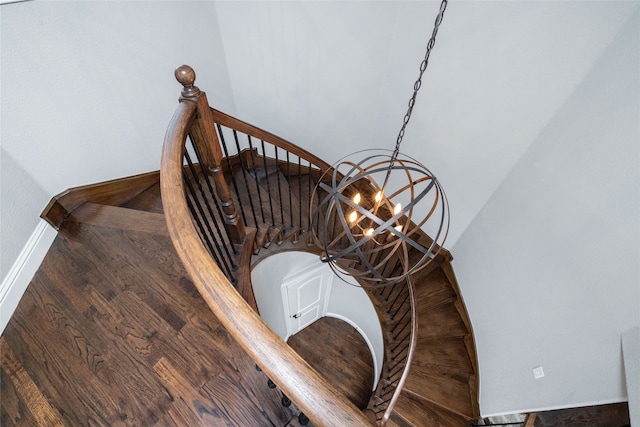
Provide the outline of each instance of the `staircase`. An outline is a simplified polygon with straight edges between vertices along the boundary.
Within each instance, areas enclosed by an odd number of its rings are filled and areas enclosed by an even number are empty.
[[[442,257],[439,264],[424,269],[412,277],[416,289],[415,304],[418,322],[416,347],[409,373],[387,426],[468,426],[478,420],[477,393],[477,369],[471,328],[450,262],[448,257]],[[104,188],[98,191],[88,189],[89,194],[79,197],[90,200],[81,204],[65,216],[65,224],[80,224],[168,236],[157,182],[144,190],[154,178],[145,176],[130,181],[126,187],[130,194],[114,193],[110,200],[98,199],[91,194],[105,194]],[[251,264],[272,254],[288,250],[317,251],[309,243],[308,233],[281,224],[280,208],[286,211],[273,187],[286,185],[296,189],[292,196],[293,204],[299,205],[300,188],[308,188],[308,178],[295,177],[290,181],[282,173],[279,179],[263,180],[253,189],[262,192],[262,201],[266,210],[266,221],[256,224],[261,236],[257,237]],[[302,217],[308,216],[308,205],[303,204]],[[384,291],[383,295],[393,300],[394,294],[390,291]],[[113,206],[91,202],[91,200],[117,204]],[[272,398],[277,402],[283,394],[277,390],[279,394]],[[69,207],[69,201],[64,199],[58,202]],[[234,173],[241,174],[238,166],[234,166]],[[300,411],[293,407],[294,415],[299,416]],[[270,218],[271,209],[276,214],[276,218]],[[52,208],[45,216],[54,213]]]
[[[313,245],[310,230],[317,201],[311,191],[331,167],[324,161],[285,140],[209,107],[206,97],[194,84],[195,74],[189,66],[176,69],[176,77],[183,86],[181,102],[169,126],[164,146],[161,173],[162,194],[170,233],[182,260],[214,313],[227,319],[227,328],[264,369],[277,385],[317,423],[331,425],[366,425],[372,421],[378,424],[466,426],[478,418],[478,390],[476,358],[471,328],[450,262],[452,257],[442,248],[427,267],[414,274],[408,281],[380,289],[371,288],[367,291],[378,313],[386,343],[382,376],[365,412],[367,420],[329,384],[317,378],[308,391],[309,382],[291,384],[292,373],[284,374],[276,360],[291,361],[295,378],[311,375],[308,367],[286,347],[278,347],[277,338],[253,313],[241,309],[240,295],[257,312],[249,280],[249,266],[235,254],[252,249],[252,263],[276,252],[287,250],[320,251]],[[403,266],[392,255],[385,267],[390,275]],[[431,238],[423,233],[418,238],[428,242]],[[309,399],[312,393],[323,397]],[[225,282],[236,288],[237,294]]]
[[[417,273],[411,278],[416,288],[417,341],[412,363],[402,391],[387,426],[469,426],[479,418],[478,395],[478,376],[472,330],[451,264],[451,258],[448,254],[438,259],[438,263]],[[272,223],[270,213],[266,214],[267,222],[255,224],[260,231],[252,264],[275,253],[294,250],[313,251],[319,253],[318,249],[310,244],[308,233],[287,227],[278,215],[283,204],[275,186],[287,186],[297,190],[293,195],[293,206],[297,204],[300,195],[299,188],[308,188],[308,179],[296,177],[290,181],[280,171],[272,171],[270,182],[263,178],[254,191],[261,191],[263,204],[277,212]],[[309,217],[308,204],[303,204],[302,217]],[[370,292],[374,305],[380,305],[376,298],[377,292]],[[382,293],[393,300],[393,290]],[[289,202],[285,200],[283,212],[287,212]],[[236,169],[235,176],[242,176],[241,172]]]
[[[391,418],[390,426],[468,426],[477,420],[479,415],[477,365],[471,327],[450,262],[446,261],[416,280],[418,329],[418,339],[410,371]]]
[[[56,228],[68,223],[85,224],[170,236],[175,248],[201,297],[232,337],[261,369],[282,396],[286,396],[317,425],[351,426],[372,424],[398,426],[468,426],[478,419],[478,375],[472,330],[451,265],[451,257],[445,249],[427,267],[413,275],[407,283],[368,291],[373,304],[377,307],[386,342],[382,377],[365,411],[360,411],[289,348],[259,318],[250,283],[250,268],[259,260],[280,251],[304,251],[318,253],[309,232],[314,203],[310,193],[329,165],[311,154],[280,138],[210,108],[203,93],[193,86],[194,77],[188,71],[180,77],[184,87],[182,100],[167,134],[160,177],[152,173],[102,185],[77,188],[53,199],[43,215]],[[156,188],[159,180],[162,188],[162,203],[151,188]],[[193,144],[184,149],[185,140]]]

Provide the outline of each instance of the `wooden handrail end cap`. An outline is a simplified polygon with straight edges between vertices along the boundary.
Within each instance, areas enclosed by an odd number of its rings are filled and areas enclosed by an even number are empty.
[[[180,65],[174,72],[176,80],[180,83],[187,89],[192,88],[195,82],[196,74],[192,67],[188,65]]]

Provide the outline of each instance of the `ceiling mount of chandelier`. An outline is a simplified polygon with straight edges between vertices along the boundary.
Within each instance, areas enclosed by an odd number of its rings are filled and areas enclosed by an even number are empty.
[[[440,23],[447,5],[447,0],[442,0],[424,60],[420,63],[420,72],[393,150],[363,150],[349,155],[340,160],[324,173],[314,190],[312,198],[312,206],[316,205],[312,220],[312,231],[315,242],[322,250],[322,261],[327,262],[338,275],[347,275],[356,278],[360,284],[370,286],[384,286],[402,281],[426,266],[441,249],[449,230],[449,211],[446,196],[438,180],[427,168],[415,159],[400,153],[400,145],[410,118]]]

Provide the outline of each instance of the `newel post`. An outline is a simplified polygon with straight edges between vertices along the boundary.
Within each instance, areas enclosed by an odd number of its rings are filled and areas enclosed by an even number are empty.
[[[199,90],[194,84],[196,76],[195,72],[189,65],[182,65],[175,70],[175,77],[183,86],[180,102],[195,102],[197,110],[197,114],[191,129],[191,138],[200,154],[201,168],[213,177],[216,195],[224,213],[225,227],[229,236],[233,243],[240,244],[244,242],[246,235],[242,221],[239,217],[232,199],[230,190],[223,173],[221,166],[223,155],[211,112],[205,93]]]

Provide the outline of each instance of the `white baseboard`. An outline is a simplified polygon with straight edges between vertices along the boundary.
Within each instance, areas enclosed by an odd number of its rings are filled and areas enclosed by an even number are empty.
[[[20,253],[18,257],[5,277],[0,285],[0,334],[2,333],[18,305],[21,298],[39,267],[55,238],[58,232],[45,221],[41,220]]]

